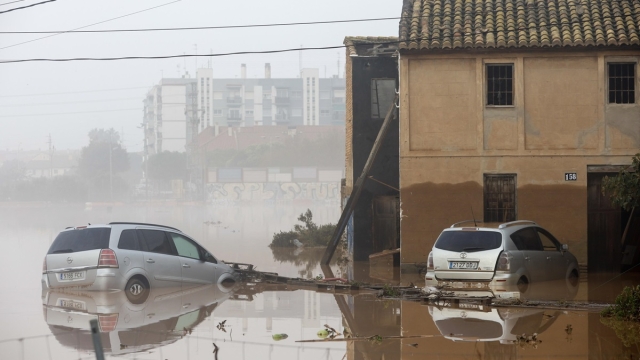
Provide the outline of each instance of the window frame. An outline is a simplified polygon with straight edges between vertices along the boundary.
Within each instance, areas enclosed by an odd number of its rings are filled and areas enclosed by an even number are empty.
[[[483,176],[483,221],[488,222],[487,217],[488,209],[487,204],[488,200],[487,193],[487,179],[493,177],[513,177],[513,188],[514,186],[513,200],[514,204],[513,209],[513,219],[500,220],[496,221],[501,223],[518,220],[518,192],[517,173],[484,173]]]
[[[397,82],[395,78],[372,78],[370,84],[370,115],[371,119],[378,120],[384,119],[388,111],[388,108],[381,108],[380,103],[380,94],[378,80],[380,83],[393,82],[394,84],[394,92],[397,91]],[[376,95],[375,97],[377,102],[374,104],[373,98],[373,94],[374,90]],[[374,106],[377,107],[377,114],[374,114]],[[340,97],[335,96],[334,99],[342,98]],[[340,90],[334,90],[334,94]],[[393,100],[394,96],[391,98],[393,102]]]
[[[516,102],[517,98],[516,93],[516,63],[515,59],[504,59],[500,60],[485,60],[483,65],[483,80],[484,86],[483,103],[485,108],[513,108],[517,106]],[[489,104],[489,75],[488,70],[489,66],[511,66],[512,70],[511,77],[511,105],[497,105]]]
[[[607,58],[605,62],[605,70],[606,76],[605,80],[606,86],[605,98],[605,102],[607,106],[635,106],[639,103],[638,92],[638,78],[638,60],[635,58],[614,57],[610,58]],[[633,82],[634,86],[633,103],[622,103],[610,102],[610,71],[609,65],[613,65],[615,64],[622,65],[626,64],[633,65],[634,73],[634,80]]]
[[[169,238],[176,250],[177,257],[181,257],[195,260],[204,261],[204,251],[202,247],[200,246],[194,241],[188,237],[182,234],[171,232],[166,232]],[[190,256],[180,255],[180,254],[177,247],[175,243],[175,238],[174,240],[173,235],[180,237],[184,239],[189,243],[195,247],[198,254],[198,258],[188,257]]]
[[[538,227],[536,227],[537,232],[541,242],[543,246],[543,250],[546,251],[554,251],[554,250],[544,248],[544,243],[542,243],[542,239],[540,235],[541,234],[545,236],[553,243],[556,248],[555,251],[563,251],[562,250],[562,244],[549,232],[542,228]]]
[[[154,229],[137,228],[136,231],[140,231],[140,233],[135,233],[140,241],[139,244],[142,245],[143,251],[146,252],[157,254],[173,256],[177,256],[177,250],[174,245],[172,239],[168,237],[166,231]],[[163,233],[165,238],[168,243],[172,253],[166,253],[151,251],[148,246],[146,236],[141,231],[157,231]],[[137,235],[142,234],[139,236]]]

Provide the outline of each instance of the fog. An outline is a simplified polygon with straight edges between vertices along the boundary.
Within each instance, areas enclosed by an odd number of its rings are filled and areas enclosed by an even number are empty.
[[[184,59],[69,62],[42,62],[2,64],[0,71],[0,150],[23,150],[46,149],[49,133],[56,149],[78,149],[88,144],[88,132],[94,128],[113,128],[123,134],[123,145],[131,152],[141,151],[143,146],[141,130],[137,128],[142,121],[142,101],[150,87],[158,83],[162,77],[180,77],[187,71],[194,77],[196,67],[205,67],[209,60],[205,58]],[[78,0],[62,0],[0,15],[0,32],[17,31],[64,31],[86,26],[165,4],[157,8],[88,27],[83,30],[190,27],[280,23],[356,19],[399,16],[401,1],[345,1],[302,2],[289,0],[228,2],[196,0],[168,1],[128,1],[90,2]],[[85,34],[0,34],[0,59],[148,56],[258,51],[304,47],[341,46],[345,36],[365,35],[369,36],[397,34],[398,19],[385,21],[299,26],[187,31],[168,31]],[[338,61],[341,65],[339,76],[344,76],[344,49],[333,50],[219,57],[212,59],[213,78],[232,78],[240,76],[240,64],[247,63],[247,78],[263,77],[265,63],[272,63],[272,78],[294,78],[299,76],[300,56],[303,68],[319,68],[321,78],[338,74]],[[0,6],[2,10],[36,2],[29,1]]]

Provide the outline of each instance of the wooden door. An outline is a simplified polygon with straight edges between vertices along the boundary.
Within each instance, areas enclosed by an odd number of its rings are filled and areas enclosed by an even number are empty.
[[[620,208],[611,204],[608,196],[602,194],[602,179],[606,176],[615,176],[617,173],[588,173],[587,178],[587,188],[588,234],[588,272],[619,272],[621,268],[622,251],[621,250],[621,212]]]

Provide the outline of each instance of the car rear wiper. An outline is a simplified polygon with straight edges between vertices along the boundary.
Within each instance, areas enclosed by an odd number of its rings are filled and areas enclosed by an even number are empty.
[[[480,250],[486,250],[485,248],[481,247],[465,247],[467,248],[463,248],[463,251]]]
[[[71,253],[74,251],[71,249],[59,249],[61,250],[56,250],[52,252],[51,253],[51,254],[62,253]]]

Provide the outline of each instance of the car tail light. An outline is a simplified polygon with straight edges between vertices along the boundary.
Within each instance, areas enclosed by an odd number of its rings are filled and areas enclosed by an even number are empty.
[[[112,314],[108,315],[100,315],[99,314],[98,319],[100,330],[102,332],[110,332],[114,330],[115,330],[117,324],[118,318],[118,314]]]
[[[119,267],[115,252],[111,249],[102,249],[100,253],[98,264],[98,267],[110,267],[117,268]]]
[[[429,253],[427,267],[428,270],[433,270],[434,268],[433,256],[432,253]]]
[[[46,260],[46,256],[43,261],[43,265],[42,272],[44,275],[47,271]]]
[[[496,269],[498,271],[509,271],[510,269],[510,256],[508,252],[502,252],[499,257],[497,262]]]

